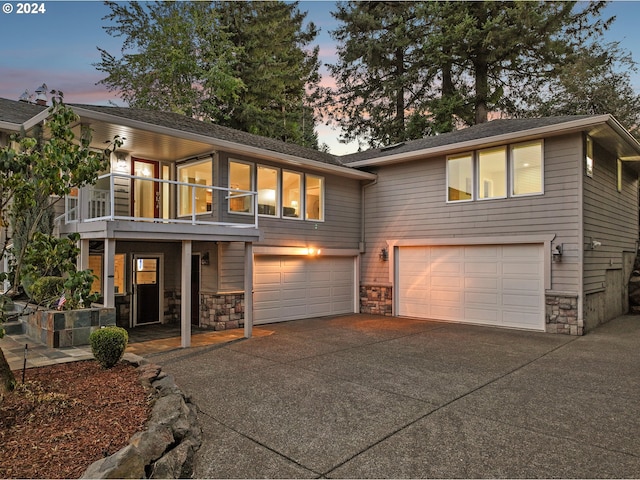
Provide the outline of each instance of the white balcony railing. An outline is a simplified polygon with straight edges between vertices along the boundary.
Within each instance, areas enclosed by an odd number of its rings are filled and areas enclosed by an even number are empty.
[[[110,188],[85,187],[74,195],[68,195],[65,199],[65,212],[57,219],[65,223],[124,220],[163,223],[226,226],[240,228],[257,228],[258,224],[257,192],[247,191],[215,186],[159,179],[120,173],[109,173],[99,177],[97,183],[103,186],[108,182]],[[250,196],[253,206],[252,212],[239,215],[227,215],[229,198],[242,198]],[[152,216],[143,213],[132,215],[131,203],[136,194],[145,195],[148,203],[156,204],[151,206]],[[131,190],[135,188],[134,183],[140,189],[131,196]],[[170,197],[161,202],[161,194]],[[162,205],[166,211],[156,217],[156,212],[162,212]],[[226,222],[218,217],[224,215]],[[217,208],[222,203],[225,208]],[[168,207],[171,202],[174,208]]]

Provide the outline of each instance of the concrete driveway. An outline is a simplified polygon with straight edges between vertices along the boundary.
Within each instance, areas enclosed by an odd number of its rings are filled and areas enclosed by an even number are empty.
[[[197,456],[196,478],[449,478],[509,477],[514,478],[640,478],[640,316],[623,316],[583,337],[576,337],[367,315],[351,315],[267,325],[275,334],[218,346],[176,351],[148,356],[176,378],[177,384],[197,402],[204,442]]]

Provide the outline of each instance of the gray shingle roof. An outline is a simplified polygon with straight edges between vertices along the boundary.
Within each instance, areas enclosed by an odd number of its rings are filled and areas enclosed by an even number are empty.
[[[541,127],[545,127],[591,117],[590,115],[563,116],[538,118],[509,119],[496,120],[448,133],[405,142],[393,148],[389,147],[369,150],[339,157],[343,164],[347,165],[352,162],[382,158],[386,156],[412,152],[432,148],[453,145],[458,143],[487,138],[499,135],[524,131]]]
[[[180,114],[125,107],[101,106],[74,104],[75,107],[111,115],[118,117],[197,134],[217,139],[254,147],[278,153],[285,154],[330,164],[343,166],[336,156],[323,152],[293,144],[241,131],[204,121],[197,120]]]
[[[18,125],[22,124],[48,107],[45,107],[9,99],[0,98],[0,121],[11,123]]]

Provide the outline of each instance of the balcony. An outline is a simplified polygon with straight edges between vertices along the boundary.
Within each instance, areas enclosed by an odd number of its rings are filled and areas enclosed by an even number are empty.
[[[56,219],[63,224],[118,220],[172,224],[209,225],[243,228],[258,228],[257,192],[246,191],[216,186],[182,182],[118,173],[109,173],[99,177],[95,186],[87,187],[65,197],[64,213]],[[253,204],[253,208],[239,214],[229,215],[226,206],[230,200]],[[105,184],[110,188],[105,189],[96,187]]]

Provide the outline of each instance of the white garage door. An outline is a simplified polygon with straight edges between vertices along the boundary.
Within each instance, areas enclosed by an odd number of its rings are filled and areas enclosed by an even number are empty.
[[[544,292],[543,245],[505,245],[400,247],[398,254],[398,311],[401,316],[436,319],[538,330],[544,330]]]
[[[354,257],[316,257],[312,258],[297,256],[256,256],[254,270],[254,324],[261,324],[305,318],[354,312]]]

